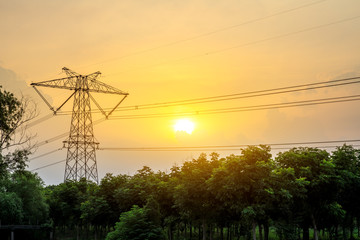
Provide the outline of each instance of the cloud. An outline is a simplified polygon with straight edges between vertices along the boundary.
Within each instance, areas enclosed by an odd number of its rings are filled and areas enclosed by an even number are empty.
[[[0,85],[2,85],[5,90],[13,92],[20,92],[26,90],[28,87],[25,81],[20,80],[16,74],[12,70],[6,69],[0,66]]]
[[[28,99],[36,104],[39,111],[41,112],[48,113],[48,109],[42,101],[39,96],[30,85],[25,80],[21,78],[13,71],[0,66],[0,84],[4,90],[11,92],[18,98],[24,97]],[[47,95],[43,93],[46,98],[51,104],[52,100],[51,96]],[[41,91],[40,88],[39,91]]]

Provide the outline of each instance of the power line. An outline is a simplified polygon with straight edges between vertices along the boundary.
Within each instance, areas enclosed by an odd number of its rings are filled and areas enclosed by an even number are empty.
[[[49,143],[53,142],[62,138],[68,136],[69,132],[67,132],[56,136],[43,141],[36,144],[35,145],[34,147],[40,147]]]
[[[340,146],[335,145],[321,146],[317,146],[316,144],[315,148],[324,149],[332,148],[336,148]],[[281,148],[281,147],[279,148],[271,148],[271,150],[287,150],[292,148],[294,147]],[[356,145],[350,145],[353,147],[360,147],[360,145],[358,144],[354,144]]]
[[[270,14],[263,17],[253,19],[245,21],[241,23],[224,27],[219,29],[208,32],[191,37],[184,39],[168,43],[151,48],[134,52],[129,54],[114,58],[95,63],[89,64],[81,67],[86,67],[104,63],[114,61],[128,57],[145,53],[157,50],[162,48],[167,47],[194,40],[202,38],[222,32],[226,31],[246,25],[257,22],[262,21],[267,19],[285,14],[292,12],[318,4],[328,1],[326,0],[319,0],[321,1],[317,1],[301,5],[297,7],[292,8],[283,10],[276,13]]]
[[[255,97],[300,91],[310,90],[318,88],[331,87],[344,85],[358,83],[359,81],[351,81],[353,80],[360,79],[360,75],[355,77],[339,79],[291,86],[246,92],[231,94],[207,97],[160,103],[146,104],[120,108],[122,109],[138,107],[140,108],[151,107],[163,107],[168,105],[172,105],[184,103],[187,104],[193,102],[216,100],[217,101],[221,101],[225,98],[233,98],[238,97],[240,98]],[[261,105],[230,108],[216,109],[210,109],[198,111],[177,113],[161,113],[157,114],[135,115],[115,116],[109,119],[126,119],[143,118],[164,117],[186,115],[211,114],[246,111],[265,110],[277,108],[304,106],[329,103],[353,101],[357,101],[358,94],[353,96],[345,96],[336,98],[320,99],[292,102]],[[39,147],[67,136],[69,132],[67,132],[35,144],[35,147]],[[48,115],[38,120],[37,124],[48,119],[53,115]],[[106,120],[105,118],[100,118],[92,124],[96,125]],[[58,113],[60,115],[67,113]],[[318,102],[320,101],[328,101],[326,102]],[[310,102],[314,100],[314,103]],[[337,100],[344,99],[341,101]]]
[[[43,122],[53,117],[53,114],[48,114],[40,118],[33,121],[26,125],[27,128],[30,128]]]
[[[167,151],[186,150],[188,151],[193,150],[191,151],[198,150],[214,149],[235,148],[242,148],[250,146],[257,146],[261,145],[272,146],[290,146],[305,145],[324,144],[343,143],[360,142],[360,139],[351,139],[349,140],[340,140],[318,141],[296,142],[274,143],[252,144],[230,145],[224,145],[202,146],[184,146],[178,147],[174,146],[170,147],[128,147],[129,148],[123,147],[115,147],[101,148],[98,150],[126,151]]]
[[[53,150],[43,154],[37,156],[32,158],[28,159],[28,161],[32,161],[42,157],[47,156],[58,151],[62,150],[62,148],[58,148],[58,149]]]
[[[266,110],[293,107],[309,106],[314,105],[333,103],[339,103],[359,100],[360,95],[353,95],[351,96],[344,96],[333,98],[317,99],[302,101],[289,102],[283,103],[279,103],[260,105],[237,107],[229,108],[213,109],[199,110],[190,112],[168,113],[149,114],[135,115],[112,116],[109,120],[126,119],[153,118],[160,117],[169,117],[189,115],[212,114],[228,113],[250,111]],[[302,87],[311,86],[322,84],[330,83],[334,83],[342,81],[346,81],[355,79],[359,79],[360,77],[356,77],[352,78],[347,78],[334,80],[330,81],[313,83],[293,86],[287,87],[264,90],[257,91],[226,95],[204,98],[198,98],[193,100],[204,99],[209,99],[218,97],[239,95],[241,97],[246,97],[243,95],[256,94],[271,94],[268,92],[273,91]],[[43,141],[35,145],[35,147],[40,147],[49,143],[57,140],[67,136],[69,133],[67,132]],[[97,120],[92,124],[96,125],[106,120],[104,117]],[[177,103],[180,101],[169,102],[172,103]],[[183,101],[193,101],[189,99]],[[160,104],[167,104],[165,103],[157,103]],[[140,106],[146,106],[145,104]]]
[[[57,161],[57,162],[42,166],[34,169],[30,170],[32,172],[45,168],[58,164],[66,161],[66,159],[63,160],[59,161]]]
[[[350,21],[356,20],[356,19],[360,18],[360,15],[359,15],[351,17],[328,23],[306,28],[299,30],[286,33],[254,41],[221,49],[216,50],[207,52],[208,53],[199,54],[187,57],[177,59],[156,64],[145,66],[144,67],[116,73],[107,75],[107,76],[111,76],[118,75],[124,73],[133,71],[137,71],[140,69],[145,69],[160,66],[171,63],[181,62],[183,61],[197,58],[212,55],[231,50],[238,48],[245,47],[265,42],[269,41],[283,38],[298,34],[315,30],[327,27],[338,24],[344,23]]]
[[[329,98],[316,99],[310,100],[289,102],[283,103],[279,103],[260,105],[247,106],[230,108],[214,109],[201,110],[189,112],[169,113],[148,114],[138,115],[133,115],[113,116],[107,120],[131,119],[152,118],[165,117],[184,116],[195,115],[214,114],[218,114],[240,112],[244,112],[264,110],[279,109],[293,107],[297,107],[319,105],[323,104],[336,103],[341,103],[355,101],[360,101],[360,95],[353,95],[351,96],[345,96]],[[39,147],[49,143],[55,141],[68,135],[68,132],[56,136],[41,142],[35,145],[35,147]],[[92,124],[96,125],[106,120],[107,119],[99,119]]]
[[[98,150],[105,150],[128,151],[192,151],[195,149],[198,151],[216,151],[220,150],[224,151],[229,150],[239,150],[237,149],[232,149],[236,147],[238,148],[250,146],[256,146],[249,144],[247,145],[234,145],[212,146],[204,146],[182,147],[160,147],[126,148],[101,148]],[[352,99],[345,99],[343,98],[348,98],[359,97],[360,95],[356,95],[352,96],[347,96],[334,98],[320,99],[311,100],[294,102],[283,103],[283,105],[288,104],[292,104],[297,103],[297,105],[286,106],[282,106],[279,104],[277,104],[281,106],[271,106],[271,108],[278,108],[300,106],[299,102],[302,103],[301,106],[340,102],[360,100],[360,98]],[[317,144],[339,143],[354,142],[360,142],[360,140],[357,139],[353,140],[340,140],[326,141],[304,142],[281,143],[277,143],[263,144],[270,146],[300,145]],[[241,108],[251,108],[249,109],[242,109],[246,111],[270,109],[270,104],[264,105],[245,107]],[[48,143],[56,140],[62,137],[67,135],[69,133],[65,133],[49,139],[36,146],[44,145]],[[52,166],[59,163],[66,161],[64,160],[58,162],[50,164],[31,170],[32,171],[38,170],[47,167]],[[34,158],[30,159],[30,161],[50,154],[61,149],[58,149],[41,155]],[[94,125],[105,121],[105,119],[100,119],[96,121],[95,120]],[[251,109],[253,107],[258,107],[261,106],[261,108]],[[327,101],[332,100],[329,102],[320,102],[325,100]],[[321,101],[319,102],[311,102],[313,101]],[[223,149],[225,148],[233,148],[231,149]],[[344,99],[345,100],[337,100],[339,99]],[[329,147],[328,145],[323,147]],[[274,151],[277,148],[273,148]],[[234,112],[232,111],[226,111],[229,112]]]
[[[53,142],[69,135],[69,132],[64,132],[66,133],[63,133],[54,137],[48,139],[43,141],[36,144],[34,145],[36,146],[33,146],[37,148],[47,144]],[[105,121],[107,119],[103,118],[101,118],[93,122],[93,125],[96,125],[101,123]]]
[[[269,104],[261,105],[247,106],[231,108],[213,109],[202,110],[189,112],[170,113],[148,114],[138,115],[134,115],[114,116],[107,119],[109,120],[130,119],[153,118],[163,117],[186,116],[192,115],[215,114],[242,112],[264,110],[277,109],[293,107],[309,106],[316,105],[334,103],[340,103],[360,100],[360,95],[355,95],[351,96],[346,96],[331,98],[317,99],[301,101],[282,103]],[[40,147],[49,143],[57,140],[67,136],[70,133],[66,132],[56,136],[43,141],[35,145],[35,147]],[[93,126],[99,124],[105,121],[106,119],[103,118],[93,122]]]
[[[319,89],[324,88],[335,87],[354,84],[360,83],[360,81],[351,81],[353,80],[360,79],[360,76],[355,77],[338,79],[334,80],[326,81],[298,85],[276,88],[254,91],[237,93],[231,94],[214,96],[199,98],[190,99],[175,101],[159,103],[144,104],[140,105],[129,106],[119,107],[118,111],[123,111],[145,109],[165,107],[186,105],[203,103],[223,101],[231,100],[248,98],[265,96],[304,91]],[[70,112],[64,112],[60,114],[66,115]],[[98,113],[100,111],[91,111],[94,113]],[[105,107],[104,110],[108,110]],[[324,86],[317,86],[322,85]]]
[[[118,150],[114,150],[112,151],[137,152],[195,152],[193,151],[202,152],[209,152],[228,151],[238,151],[242,149],[240,148],[207,148],[203,149],[199,148],[200,149],[154,149],[134,150],[130,149]],[[322,149],[335,148],[340,146],[330,145],[332,146],[319,146],[315,145],[317,146],[310,146],[312,147]],[[291,147],[282,147],[276,148],[278,147],[272,148],[270,149],[272,150],[287,150],[295,147],[293,146],[289,146]],[[350,145],[354,147],[359,147],[360,145]],[[111,149],[103,149],[105,150],[110,150],[111,152]],[[103,150],[102,149],[98,149],[101,150]]]
[[[338,143],[343,143],[360,142],[360,139],[356,139],[352,140],[340,140],[322,141],[304,142],[282,143],[258,144],[254,145],[254,144],[230,145],[201,146],[185,147],[154,147],[132,148],[100,148],[99,150],[125,151],[130,151],[134,152],[138,151],[157,152],[173,152],[194,151],[238,151],[242,148],[250,146],[257,146],[261,145],[274,146],[290,146],[288,147],[279,147],[271,148],[271,150],[287,150],[293,148],[294,146],[301,145],[327,144]],[[59,161],[39,167],[31,170],[31,172],[52,166],[66,161],[66,159]],[[332,146],[310,146],[317,148],[335,148],[339,146],[330,145]],[[359,147],[360,145],[350,145],[354,147]]]
[[[340,103],[360,100],[360,95],[353,95],[351,96],[345,96],[329,98],[318,99],[299,101],[280,103],[269,104],[248,106],[227,108],[213,109],[199,110],[186,112],[170,113],[162,113],[135,115],[131,115],[113,116],[108,120],[128,119],[151,118],[163,117],[186,116],[194,115],[215,114],[240,112],[258,111],[263,110],[278,109],[294,107],[310,106],[317,105],[333,103]]]

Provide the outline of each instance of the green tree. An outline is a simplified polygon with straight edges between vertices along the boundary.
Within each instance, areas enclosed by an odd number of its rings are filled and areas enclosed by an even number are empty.
[[[214,168],[218,167],[219,161],[215,158],[208,160],[206,154],[201,154],[198,158],[184,163],[181,169],[180,175],[178,177],[178,182],[174,193],[175,205],[181,210],[180,214],[188,218],[193,222],[200,222],[202,226],[203,239],[207,239],[208,226],[211,220],[214,216],[214,198],[211,191],[209,191],[206,182],[211,176]]]
[[[50,207],[50,217],[54,222],[56,226],[67,226],[71,227],[77,226],[82,224],[82,217],[81,204],[89,200],[94,193],[97,186],[96,184],[83,178],[79,181],[69,181],[60,184],[56,186],[49,186],[47,194],[47,201]]]
[[[5,155],[2,155],[0,151],[0,179],[5,179],[9,177],[11,173],[24,171],[27,165],[26,163],[28,159],[28,154],[29,156],[30,152],[28,149],[24,149],[20,150],[18,149],[13,152],[10,152]]]
[[[266,190],[271,196],[267,203],[266,210],[267,215],[272,221],[277,230],[280,239],[292,240],[296,240],[299,238],[297,230],[299,222],[296,206],[296,201],[306,198],[308,181],[303,177],[298,178],[295,174],[295,170],[290,167],[280,167],[275,165],[268,179],[268,186]],[[265,233],[265,239],[267,240],[268,237]]]
[[[267,184],[272,168],[271,161],[270,147],[266,146],[254,147],[256,146],[250,146],[241,150],[241,155],[238,156],[232,155],[226,158],[226,159],[219,168],[215,169],[212,177],[208,182],[209,187],[215,194],[216,198],[220,200],[229,210],[234,212],[237,219],[242,220],[242,224],[247,226],[252,229],[252,233],[253,239],[256,239],[255,228],[256,230],[256,225],[267,222],[266,209],[267,204],[270,198],[270,194],[267,190],[268,186]]]
[[[296,199],[294,209],[302,219],[302,225],[304,238],[305,240],[309,239],[309,233],[308,229],[311,224],[314,230],[314,239],[318,240],[318,227],[323,224],[325,215],[329,215],[338,214],[339,209],[335,207],[340,205],[336,203],[339,184],[338,177],[336,176],[335,165],[332,160],[331,160],[327,151],[314,148],[293,148],[288,151],[278,154],[276,160],[280,167],[285,168],[290,168],[294,169],[295,175],[299,179],[303,178],[310,182],[306,187],[306,197],[302,198]],[[335,211],[329,212],[330,208]]]
[[[165,239],[165,236],[160,225],[159,218],[160,213],[153,201],[149,202],[145,207],[141,208],[135,205],[130,211],[122,213],[120,217],[120,221],[116,223],[115,230],[107,235],[106,240],[161,240]]]
[[[115,191],[114,196],[120,208],[121,212],[129,211],[133,205],[137,205],[142,207],[146,204],[148,197],[156,192],[156,180],[155,173],[149,167],[145,166],[142,169],[138,170],[135,175],[119,181],[123,181],[123,183],[119,185]]]
[[[335,237],[338,237],[337,225],[341,224],[343,227],[343,237],[346,238],[345,227],[349,227],[350,231],[350,238],[353,239],[354,219],[356,219],[359,223],[360,215],[360,206],[357,204],[360,200],[360,150],[354,148],[353,146],[344,145],[339,147],[333,152],[331,157],[333,161],[336,166],[336,174],[339,178],[340,184],[340,188],[338,192],[338,200],[340,205],[338,208],[342,207],[343,211],[338,213],[333,219],[330,219],[334,225]]]
[[[45,201],[43,183],[41,179],[37,175],[37,174],[26,171],[14,173],[11,177],[11,182],[8,187],[8,191],[14,193],[21,199],[23,212],[23,219],[24,223],[33,224],[37,224],[46,222],[48,218],[48,206]]]
[[[22,222],[23,216],[23,211],[22,207],[23,205],[21,200],[17,194],[13,192],[0,192],[0,219],[1,223],[7,225],[14,224],[18,224]]]
[[[124,202],[129,202],[125,200],[126,196],[120,194],[126,191],[128,182],[130,176],[124,175],[113,176],[112,174],[106,174],[104,178],[101,181],[99,187],[92,198],[87,201],[86,206],[91,205],[94,212],[93,222],[105,226],[112,226],[118,219],[120,215],[123,211],[127,211],[131,207],[124,206]]]
[[[12,93],[2,90],[0,85],[0,196],[0,210],[1,208],[0,218],[3,223],[14,224],[38,224],[43,223],[47,220],[48,214],[48,208],[43,193],[43,181],[35,174],[25,170],[31,146],[29,145],[32,136],[27,134],[24,125],[36,116],[35,108],[30,108],[30,102],[23,98],[19,100]],[[18,147],[14,151],[12,147]]]

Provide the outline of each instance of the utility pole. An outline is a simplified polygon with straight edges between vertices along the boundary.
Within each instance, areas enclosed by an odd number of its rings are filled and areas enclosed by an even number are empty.
[[[91,111],[91,101],[94,102],[106,119],[110,116],[113,112],[124,100],[129,95],[127,93],[101,82],[97,80],[101,73],[97,72],[86,75],[81,75],[65,67],[62,69],[68,77],[35,83],[30,83],[55,115],[71,98],[74,98],[69,137],[63,142],[67,150],[67,154],[64,181],[71,180],[77,181],[83,178],[94,181],[98,184],[98,175],[96,157],[96,153],[99,143],[95,141]],[[43,87],[58,88],[72,91],[72,94],[57,108],[52,107],[50,104],[37,88],[36,87]],[[101,107],[92,95],[92,93],[103,93],[108,94],[121,95],[120,101],[107,114]]]

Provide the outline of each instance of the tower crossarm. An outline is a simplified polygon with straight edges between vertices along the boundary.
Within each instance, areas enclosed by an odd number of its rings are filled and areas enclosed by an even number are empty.
[[[66,67],[64,67],[62,68],[63,72],[65,72],[66,73],[68,77],[71,77],[79,75],[79,74],[73,71]]]
[[[46,87],[55,88],[66,89],[71,90],[75,90],[76,88],[76,84],[78,76],[72,76],[74,77],[70,77],[57,79],[46,81],[31,83],[32,86]]]
[[[129,94],[125,92],[116,88],[99,81],[94,79],[90,79],[89,83],[88,81],[89,88],[89,92],[105,93],[110,94],[124,95],[128,95]]]
[[[81,90],[91,92],[104,93],[111,94],[124,95],[128,95],[128,93],[106,84],[95,79],[95,78],[101,73],[97,72],[89,75],[80,75],[63,78],[52,80],[33,83],[30,84],[33,86],[46,87],[73,90]],[[79,78],[87,78],[88,80],[88,84],[84,90],[81,86],[79,89],[77,82]]]

